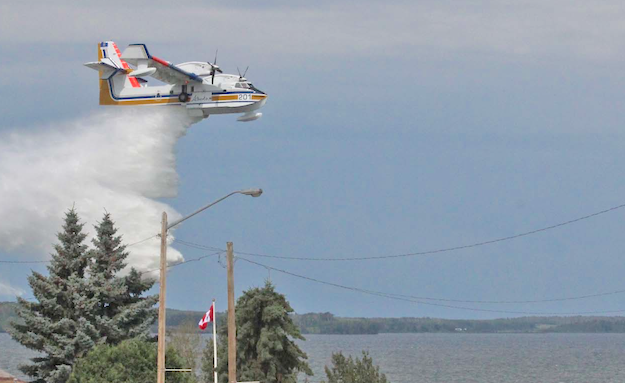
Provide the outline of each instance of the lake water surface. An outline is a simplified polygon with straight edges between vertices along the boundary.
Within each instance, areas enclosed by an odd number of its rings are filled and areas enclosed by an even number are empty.
[[[325,378],[324,365],[329,364],[332,352],[341,351],[345,354],[359,356],[362,350],[368,350],[374,361],[393,383],[453,383],[457,382],[504,383],[530,382],[543,383],[621,383],[625,382],[625,334],[382,334],[378,335],[306,335],[307,341],[299,343],[309,357],[309,362],[315,374],[309,381],[318,382]],[[17,369],[18,364],[25,362],[33,353],[17,344],[6,334],[0,334],[0,368],[22,377]]]

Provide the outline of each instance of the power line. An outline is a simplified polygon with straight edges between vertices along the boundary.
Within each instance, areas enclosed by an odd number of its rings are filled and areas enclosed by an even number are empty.
[[[471,244],[457,246],[425,251],[390,255],[359,257],[331,258],[299,257],[284,256],[256,253],[236,252],[239,254],[260,257],[289,260],[310,261],[357,261],[398,258],[417,256],[429,255],[483,246],[515,239],[555,229],[617,210],[625,207],[625,203],[604,210],[553,225],[521,233],[513,235]]]
[[[493,301],[485,300],[462,300],[426,297],[408,295],[394,294],[394,295],[406,297],[423,300],[440,301],[445,302],[468,303],[491,304],[518,304],[537,303],[556,302],[586,299],[604,296],[615,295],[625,293],[625,289],[618,290],[593,294],[558,298],[535,300],[498,300],[500,301],[492,300]]]
[[[49,263],[52,261],[50,260],[35,260],[29,261],[9,260],[0,260],[0,263],[9,264],[32,264],[45,263]],[[160,234],[158,234],[143,239],[125,246],[126,248],[134,246],[160,236]]]
[[[187,241],[181,240],[176,238],[172,241],[175,243],[178,243],[183,245],[189,247],[201,250],[221,251],[223,252],[227,251],[224,249],[195,243]]]
[[[181,265],[193,262],[196,262],[212,256],[219,255],[223,253],[223,251],[213,253],[209,254],[196,258],[183,261],[172,265],[167,267],[168,270]],[[160,270],[160,268],[156,268],[157,269],[146,270],[138,273],[141,277],[145,274]],[[33,300],[37,298],[35,297],[27,297],[29,298],[24,298],[22,299],[29,300]]]
[[[168,266],[167,267],[168,270],[181,265],[193,262],[197,262],[204,259],[212,256],[219,255],[223,254],[226,251],[219,251],[213,253],[198,257],[198,258],[189,259],[172,265]],[[139,273],[139,275],[143,275],[152,272],[161,270],[159,269],[161,268],[157,268],[155,269],[147,270]]]
[[[156,235],[151,236],[144,239],[130,244],[125,246],[126,247],[131,247],[147,241],[154,238],[159,237],[160,237],[160,234],[156,234]]]
[[[404,298],[431,301],[463,303],[490,304],[517,304],[540,303],[555,302],[586,299],[605,296],[615,295],[625,293],[625,289],[584,295],[559,298],[555,298],[536,300],[465,300],[429,297],[389,293],[385,293],[370,291],[373,293],[377,293]],[[242,257],[236,257],[238,258],[265,268],[268,270],[275,270],[283,273],[317,282],[326,283],[322,281],[318,281],[312,278],[302,276],[283,270],[276,269],[272,267],[255,262]],[[168,270],[180,265],[192,262],[196,262],[212,256],[224,254],[225,250],[222,250],[193,259],[186,260],[176,264],[167,267]],[[161,270],[157,268],[140,272],[139,275],[143,275],[149,273]],[[345,287],[340,285],[336,285],[336,287]]]
[[[394,295],[407,298],[431,301],[463,303],[490,304],[516,304],[539,303],[557,302],[584,299],[621,294],[625,293],[625,289],[575,296],[534,300],[465,300],[429,297],[409,295],[394,294]],[[177,240],[177,239],[173,241],[179,243],[198,249],[220,250],[225,253],[225,250],[224,250],[185,241]],[[234,253],[237,254],[248,255],[248,253],[236,252]],[[236,257],[239,259],[245,259],[241,257]]]
[[[397,258],[426,255],[454,251],[497,243],[519,238],[551,230],[568,225],[604,214],[623,208],[625,204],[621,204],[613,207],[560,223],[522,233],[490,240],[465,245],[418,252],[399,254],[363,257],[330,258],[296,257],[284,256],[244,252],[236,252],[239,254],[259,257],[290,260],[313,261],[354,261]],[[203,250],[220,251],[225,251],[224,249],[195,243],[174,238],[174,242],[190,247]],[[0,263],[45,263],[50,261],[16,261],[9,260],[5,261],[0,261]],[[160,233],[125,246],[130,247],[160,236]]]
[[[199,258],[190,259],[180,262],[170,266],[168,266],[169,269],[185,264],[193,262],[197,262],[206,258],[225,253],[226,252],[221,250],[213,253],[198,257]]]
[[[43,260],[35,261],[37,260],[29,261],[9,260],[0,260],[0,263],[7,264],[31,264],[44,263],[48,263],[51,261],[47,260]]]
[[[402,301],[425,305],[463,310],[485,312],[508,314],[537,315],[584,315],[599,314],[620,313],[625,312],[625,309],[618,310],[598,311],[574,312],[543,312],[521,311],[499,310],[458,306],[447,304],[427,302],[404,295],[383,292],[358,288],[320,280],[273,267],[256,262],[242,257],[237,258],[244,261],[261,267],[279,272],[288,275],[313,282],[365,294],[387,298]]]

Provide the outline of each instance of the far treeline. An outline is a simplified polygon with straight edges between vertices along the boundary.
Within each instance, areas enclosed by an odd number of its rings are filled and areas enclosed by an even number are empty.
[[[311,313],[300,315],[294,315],[293,320],[300,327],[302,334],[366,334],[389,333],[539,333],[625,333],[625,317],[572,316],[568,317],[533,317],[507,318],[488,320],[456,320],[428,318],[350,318],[336,317],[330,313]]]
[[[540,316],[486,320],[454,320],[430,318],[351,318],[337,317],[330,313],[309,313],[307,314],[291,314],[293,321],[299,328],[302,334],[367,334],[390,333],[458,333],[462,332],[473,333],[625,333],[625,317],[581,316],[560,317],[556,316],[544,317]],[[167,325],[173,327],[192,320],[198,321],[202,317],[203,312],[168,310],[167,319]],[[225,313],[217,313],[218,322],[226,320]]]
[[[625,317],[578,316],[564,317],[540,317],[542,316],[485,320],[454,320],[430,318],[351,318],[337,317],[330,313],[292,314],[293,321],[300,329],[302,334],[367,334],[390,333],[458,333],[462,332],[473,333],[625,333]],[[167,309],[167,321],[168,327],[173,328],[190,321],[198,321],[204,313],[197,311],[188,311]],[[16,304],[11,302],[0,302],[0,332],[6,332],[6,326],[10,320],[15,319],[14,308]],[[217,313],[218,322],[226,319],[225,313]],[[152,327],[152,332],[156,333],[156,324]]]

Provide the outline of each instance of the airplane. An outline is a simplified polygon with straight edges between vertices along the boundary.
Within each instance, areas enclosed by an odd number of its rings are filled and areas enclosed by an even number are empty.
[[[121,53],[114,41],[106,41],[98,43],[98,61],[85,63],[84,65],[99,72],[99,101],[100,105],[172,105],[184,107],[191,117],[206,118],[213,114],[221,114],[244,113],[236,120],[244,122],[257,120],[263,114],[257,111],[266,103],[267,94],[258,89],[244,77],[246,73],[237,75],[224,74],[214,59],[214,63],[206,62],[187,62],[175,65],[150,54],[145,44],[131,44]],[[144,76],[151,76],[167,85],[148,86]],[[136,68],[131,68],[130,64]]]

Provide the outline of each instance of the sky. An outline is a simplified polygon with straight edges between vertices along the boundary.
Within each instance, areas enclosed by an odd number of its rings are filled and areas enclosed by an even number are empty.
[[[495,318],[545,313],[560,314],[625,310],[624,293],[574,300],[531,303],[475,303],[454,301],[529,301],[585,296],[623,290],[623,208],[541,232],[491,244],[425,255],[354,261],[308,261],[261,257],[243,253],[312,258],[377,257],[459,247],[534,231],[625,204],[624,158],[625,6],[619,1],[418,1],[218,2],[112,1],[97,4],[74,1],[0,1],[0,162],[0,260],[48,260],[66,210],[75,205],[88,231],[109,210],[129,244],[159,232],[161,211],[179,218],[235,190],[260,186],[265,192],[258,198],[236,195],[181,224],[173,233],[169,259],[180,262],[212,254],[233,241],[236,254],[235,279],[237,295],[270,279],[298,313],[331,312],[339,316],[394,317]],[[218,63],[227,74],[249,66],[247,78],[269,95],[261,120],[242,124],[233,116],[214,116],[190,126],[183,116],[148,108],[141,111],[99,106],[96,74],[81,64],[96,60],[96,43],[114,39],[122,50],[130,43],[146,43],[151,53],[172,62],[212,60],[218,48]],[[203,311],[216,297],[218,312],[226,308],[226,273],[222,254],[170,268],[167,283],[167,307]],[[0,264],[0,301],[32,296],[26,279],[32,270],[46,273],[45,264]],[[133,266],[152,271],[159,260],[157,238],[129,248]],[[380,292],[441,299],[412,302],[340,288],[335,285]]]

